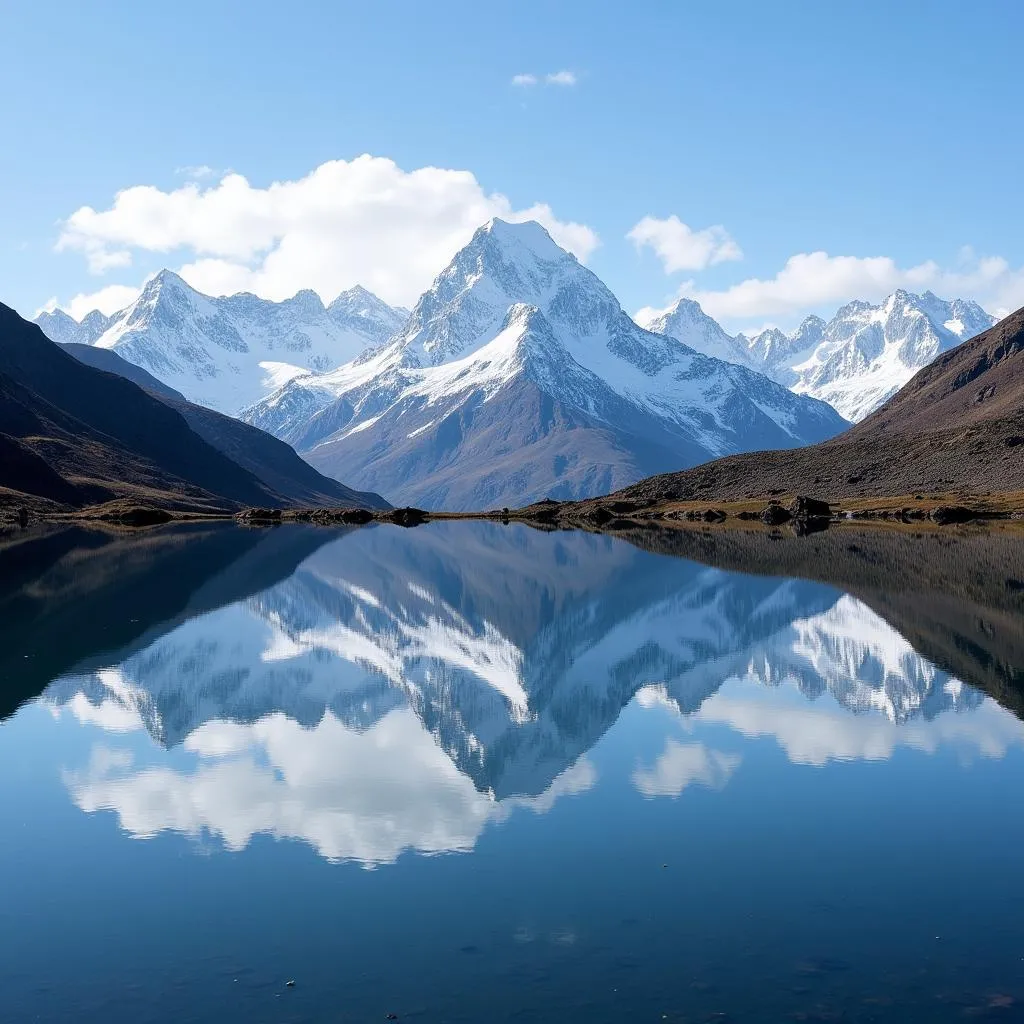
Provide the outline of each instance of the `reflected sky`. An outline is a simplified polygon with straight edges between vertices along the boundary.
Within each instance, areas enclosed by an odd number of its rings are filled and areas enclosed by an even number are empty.
[[[662,739],[640,755],[627,776],[639,797],[679,797],[689,786],[721,791],[744,766],[744,740],[770,738],[794,765],[821,766],[835,760],[890,758],[899,747],[930,754],[945,746],[961,760],[1001,757],[1024,740],[1024,723],[979,691],[936,667],[864,602],[825,583],[724,571],[590,534],[549,534],[488,524],[441,523],[413,532],[379,529],[358,530],[318,547],[275,585],[183,621],[86,672],[72,671],[50,682],[38,701],[58,720],[70,718],[93,736],[87,757],[60,765],[70,800],[86,813],[113,812],[125,834],[146,839],[168,830],[240,852],[259,834],[303,841],[329,861],[353,860],[367,866],[393,863],[405,850],[426,854],[472,851],[486,828],[518,811],[542,812],[599,784],[599,772],[586,755],[620,720],[624,707],[666,712]],[[724,725],[731,735],[728,748],[703,736]]]
[[[157,1024],[414,1020],[424,1024],[496,1024],[828,1020],[907,1024],[1013,1018],[1024,1003],[1024,892],[1015,884],[1024,837],[1024,701],[1024,540],[1013,536],[831,531],[803,538],[726,530],[606,536],[462,522],[343,530],[193,526],[140,532],[79,528],[0,538],[0,871],[0,987],[4,1019],[83,1024]]]

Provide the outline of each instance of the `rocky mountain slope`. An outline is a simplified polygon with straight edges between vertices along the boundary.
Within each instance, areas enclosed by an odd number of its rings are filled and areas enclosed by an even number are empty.
[[[401,502],[458,510],[520,504],[545,496],[570,498],[598,494],[661,468],[691,464],[712,455],[771,446],[796,446],[836,434],[845,424],[828,405],[794,394],[748,368],[700,354],[672,338],[642,330],[626,315],[603,282],[556,245],[538,223],[508,224],[496,219],[482,228],[422,296],[405,326],[387,345],[329,373],[298,376],[244,414],[250,422],[287,440],[322,471],[361,485],[368,481]]]
[[[279,303],[245,293],[224,297],[207,297],[166,269],[150,280],[134,303],[110,317],[93,311],[80,324],[61,311],[42,314],[35,320],[52,341],[93,345],[110,350],[145,370],[195,403],[233,416],[293,376],[312,371],[324,371],[357,357],[367,348],[381,343],[402,324],[406,311],[393,309],[360,286],[343,293],[326,307],[316,293],[307,290]]]
[[[899,289],[878,305],[856,300],[841,308],[829,322],[810,316],[790,335],[772,327],[749,339],[742,334],[732,338],[692,300],[683,299],[645,324],[650,330],[673,336],[702,352],[751,366],[794,391],[827,401],[849,420],[860,421],[884,403],[918,371],[942,353],[989,328],[995,320],[974,302],[958,299],[947,303],[929,292],[919,296]]]
[[[85,365],[7,307],[0,305],[0,439],[5,457],[0,463],[0,502],[7,506],[25,504],[35,508],[80,507],[117,498],[172,507],[217,507],[303,504],[386,505],[378,496],[357,493],[315,472],[280,441],[237,421],[143,389],[124,377]]]
[[[787,492],[802,492],[829,498],[958,492],[1024,492],[1024,308],[965,343],[938,356],[874,414],[831,441],[797,450],[731,456],[687,471],[656,476],[624,490],[622,496],[634,499],[690,499],[725,500]]]

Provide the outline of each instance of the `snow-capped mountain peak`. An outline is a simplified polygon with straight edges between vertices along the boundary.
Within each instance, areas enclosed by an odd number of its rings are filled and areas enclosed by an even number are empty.
[[[827,323],[817,316],[808,316],[792,334],[772,326],[751,337],[730,337],[692,301],[683,299],[648,322],[648,329],[674,337],[696,349],[756,369],[799,394],[805,394],[828,402],[849,420],[860,420],[879,407],[937,355],[987,329],[996,321],[975,302],[961,299],[946,302],[929,291],[920,296],[899,288],[877,305],[858,299],[843,305]]]
[[[43,331],[46,336],[56,342],[64,344],[93,344],[110,325],[113,319],[95,310],[86,315],[81,322],[75,320],[63,310],[57,309],[39,314],[34,321]]]
[[[409,315],[409,311],[399,307],[392,307],[362,286],[357,285],[352,288],[342,292],[327,306],[327,313],[331,320],[340,327],[363,334],[375,344],[381,344],[400,329]]]
[[[109,349],[143,368],[196,403],[233,415],[296,376],[325,371],[354,359],[368,349],[379,346],[402,325],[406,311],[394,309],[364,289],[355,288],[341,294],[328,309],[316,292],[307,288],[278,303],[247,293],[212,298],[194,289],[175,272],[164,269],[147,281],[136,301],[110,318],[95,310],[78,323],[61,311],[39,316],[36,322],[53,341],[92,344]]]
[[[752,365],[742,340],[729,336],[714,319],[705,313],[697,301],[687,298],[681,298],[663,312],[640,320],[640,325],[651,332],[672,337],[696,351],[708,356],[744,365]]]
[[[554,242],[540,224],[492,221],[479,229],[417,302],[404,328],[379,350],[328,373],[299,376],[245,414],[249,421],[289,441],[327,474],[375,478],[377,487],[398,500],[451,509],[518,503],[545,496],[580,497],[603,493],[654,472],[753,447],[789,446],[834,435],[845,423],[824,405],[796,398],[760,374],[705,355],[670,336],[645,331],[630,318],[604,283]]]
[[[996,321],[975,303],[965,300],[943,301],[929,291],[920,296],[899,288],[877,306],[861,301],[846,304],[822,330],[820,341],[804,359],[790,359],[786,369],[776,369],[776,377],[799,393],[812,394],[828,402],[849,418],[858,421],[876,409],[911,379],[914,374],[944,352],[991,326]]]
[[[535,306],[555,321],[573,320],[572,327],[581,328],[581,320],[607,316],[620,308],[612,293],[569,253],[557,246],[542,226],[535,222],[509,223],[496,218],[481,227],[416,304],[400,339],[405,361],[411,365],[435,365],[467,353],[468,348],[493,332],[504,320],[509,307],[519,302]]]
[[[51,340],[61,343],[77,342],[82,325],[61,309],[56,309],[42,312],[36,317],[35,322]]]

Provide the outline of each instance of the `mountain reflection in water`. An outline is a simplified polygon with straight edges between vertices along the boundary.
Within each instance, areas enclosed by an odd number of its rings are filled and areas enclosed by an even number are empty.
[[[325,858],[374,865],[394,862],[405,849],[429,854],[472,850],[488,826],[518,811],[541,813],[599,783],[590,753],[628,708],[676,721],[659,750],[646,753],[629,770],[629,783],[642,798],[678,797],[688,786],[722,790],[743,767],[743,748],[721,749],[700,731],[719,727],[744,738],[771,737],[793,764],[822,765],[837,759],[886,759],[899,747],[927,751],[953,746],[962,758],[997,757],[1024,739],[1020,708],[1019,592],[1007,585],[1024,545],[1010,537],[948,541],[843,533],[770,542],[765,534],[682,533],[665,542],[644,535],[645,547],[601,535],[452,521],[408,531],[379,526],[340,533],[295,527],[264,531],[199,529],[183,544],[172,530],[140,540],[44,538],[54,553],[42,571],[4,599],[24,637],[43,635],[53,615],[66,619],[85,586],[97,629],[40,683],[42,704],[99,731],[86,760],[62,768],[73,803],[86,812],[115,811],[125,832],[144,838],[169,830],[195,837],[216,836],[230,850],[242,850],[260,833],[305,841]],[[138,603],[135,631],[110,625],[127,618],[124,594]],[[149,596],[159,594],[159,611],[147,619]],[[969,561],[973,575],[965,581],[957,559]]]

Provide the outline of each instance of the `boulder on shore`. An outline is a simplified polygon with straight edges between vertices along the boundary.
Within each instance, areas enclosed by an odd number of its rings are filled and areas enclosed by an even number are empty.
[[[760,520],[767,525],[780,525],[790,520],[792,517],[790,512],[780,504],[774,502],[763,508],[759,515]]]
[[[977,517],[977,511],[964,506],[952,505],[941,505],[934,508],[930,513],[930,519],[940,525],[967,522]]]
[[[427,521],[429,514],[425,511],[411,506],[409,507],[392,509],[385,513],[380,518],[404,527],[412,527],[417,526]]]
[[[106,521],[128,526],[138,526],[159,525],[169,522],[173,517],[167,510],[148,506],[121,506],[109,510],[101,514],[99,518]]]
[[[831,509],[828,503],[822,500],[803,495],[796,495],[791,503],[788,510],[791,516],[798,519],[825,518],[831,518]]]
[[[278,509],[263,508],[251,507],[236,513],[235,519],[242,522],[251,522],[274,523],[280,522],[282,517],[282,511]]]

